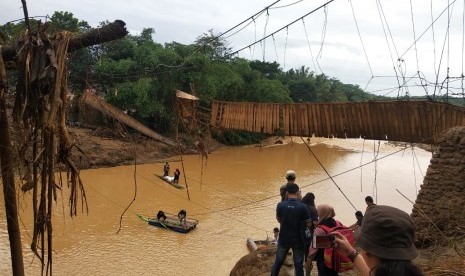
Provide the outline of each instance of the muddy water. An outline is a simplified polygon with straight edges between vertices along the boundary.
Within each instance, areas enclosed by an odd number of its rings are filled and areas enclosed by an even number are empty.
[[[315,193],[317,203],[328,203],[334,205],[337,216],[344,224],[354,223],[354,209],[303,144],[295,142],[291,144],[259,148],[255,147],[223,149],[211,154],[203,171],[199,156],[184,156],[185,173],[189,190],[190,202],[185,190],[177,190],[155,177],[153,173],[162,171],[162,163],[92,170],[82,171],[89,207],[89,215],[79,214],[77,218],[69,219],[65,194],[59,197],[54,217],[54,275],[228,275],[235,263],[247,252],[245,241],[247,237],[264,238],[278,225],[275,219],[275,205],[279,201],[278,190],[283,183],[285,170],[292,169],[297,172],[297,181],[304,193],[311,191]],[[333,179],[357,209],[365,210],[364,196],[373,194],[379,204],[389,204],[410,212],[413,205],[398,193],[396,189],[414,201],[432,154],[419,149],[398,151],[402,148],[381,143],[380,147],[372,141],[354,140],[323,140],[310,147],[329,174],[336,175]],[[135,212],[150,216],[160,210],[176,214],[180,208],[186,209],[189,215],[201,220],[198,228],[186,235],[148,226],[137,218]],[[22,231],[26,275],[40,275],[38,264],[28,249],[32,232],[30,195],[19,196],[21,216],[23,222]],[[2,193],[0,213],[0,275],[11,275],[11,268]],[[138,196],[123,218],[121,231],[117,234],[121,214],[136,192]],[[379,157],[389,156],[360,169],[355,167],[372,160],[377,153]],[[172,162],[171,169],[182,168],[180,163]],[[183,174],[180,183],[184,184]]]

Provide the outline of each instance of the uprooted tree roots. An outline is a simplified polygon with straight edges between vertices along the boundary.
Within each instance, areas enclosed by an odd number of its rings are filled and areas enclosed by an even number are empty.
[[[23,192],[32,188],[33,202],[34,226],[31,249],[42,262],[42,272],[46,271],[46,274],[52,274],[52,204],[57,198],[57,189],[63,188],[62,177],[56,178],[55,173],[58,164],[63,165],[67,171],[66,183],[70,190],[69,204],[71,217],[77,215],[77,201],[81,201],[83,209],[87,210],[86,196],[77,168],[70,159],[71,150],[74,147],[65,124],[65,115],[68,90],[67,85],[67,59],[68,45],[71,35],[67,32],[60,32],[50,39],[40,27],[36,35],[27,33],[18,46],[17,55],[18,80],[13,111],[14,131],[19,139],[15,139],[14,146],[18,155],[19,171],[23,182]]]

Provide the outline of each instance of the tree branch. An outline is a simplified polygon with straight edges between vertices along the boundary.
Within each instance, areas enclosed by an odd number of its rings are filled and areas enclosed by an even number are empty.
[[[70,52],[86,47],[94,45],[119,39],[127,35],[128,33],[125,26],[126,24],[121,20],[116,20],[111,23],[100,28],[90,30],[84,33],[71,38],[68,47],[68,52]],[[7,45],[1,48],[1,53],[4,60],[6,62],[15,60],[16,56],[16,52],[15,45]]]

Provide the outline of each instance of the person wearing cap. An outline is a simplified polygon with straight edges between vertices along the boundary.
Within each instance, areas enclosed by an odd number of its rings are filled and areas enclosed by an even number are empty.
[[[418,255],[414,243],[415,227],[412,220],[408,214],[394,207],[381,205],[372,205],[366,212],[360,228],[360,235],[356,237],[356,243],[362,249],[360,254],[353,248],[344,236],[338,233],[333,233],[336,237],[335,241],[337,250],[351,259],[354,264],[360,271],[362,275],[385,275],[408,276],[406,275],[420,276],[424,275],[419,267],[415,265],[412,261]]]
[[[302,237],[302,228],[304,224],[311,225],[311,220],[309,211],[306,205],[300,202],[298,199],[299,186],[294,183],[288,183],[285,188],[286,189],[287,199],[278,203],[276,210],[276,215],[277,219],[280,224],[279,240],[277,248],[276,257],[272,269],[271,276],[277,276],[286,258],[288,251],[292,248],[295,272],[295,276],[303,276],[304,274],[303,264],[304,260],[304,243]]]
[[[281,201],[287,200],[286,199],[286,185],[290,183],[295,183],[296,175],[296,173],[292,170],[288,170],[286,173],[285,177],[287,181],[288,182],[280,187],[280,191]]]

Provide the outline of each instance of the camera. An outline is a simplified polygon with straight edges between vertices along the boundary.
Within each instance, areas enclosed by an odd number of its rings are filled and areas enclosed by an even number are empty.
[[[331,235],[320,235],[318,236],[314,236],[313,239],[313,247],[316,248],[327,248],[334,247],[335,236]]]

